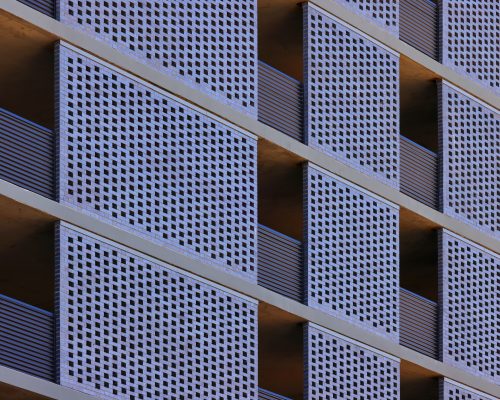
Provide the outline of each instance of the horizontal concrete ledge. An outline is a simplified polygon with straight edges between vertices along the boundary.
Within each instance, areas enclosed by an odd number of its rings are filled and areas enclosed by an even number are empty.
[[[143,254],[169,264],[262,302],[278,308],[292,314],[305,321],[310,321],[345,336],[364,343],[379,350],[424,368],[438,375],[444,376],[476,389],[495,396],[500,396],[500,388],[484,379],[475,376],[451,366],[447,365],[392,342],[367,330],[300,303],[223,271],[220,269],[154,243],[95,218],[81,213],[68,207],[7,182],[0,179],[0,196],[4,196],[18,203],[20,207],[27,206],[39,210],[55,221],[62,220]]]
[[[30,400],[34,398],[42,400],[40,396],[44,398],[59,400],[98,400],[98,398],[57,384],[13,369],[2,366],[0,366],[0,382],[36,394],[36,396],[24,395],[17,395],[11,398]]]
[[[237,126],[287,150],[304,160],[309,161],[335,174],[427,219],[433,223],[468,239],[495,252],[500,254],[500,241],[472,226],[445,215],[351,167],[276,130],[237,110],[232,108],[168,75],[159,72],[109,46],[71,28],[15,0],[3,0],[0,11],[26,25],[48,35],[48,41],[63,40],[139,78],[173,94]],[[360,24],[367,21],[331,1],[316,1],[318,5],[327,6],[339,14],[339,18],[356,17]],[[374,25],[367,30],[373,29],[393,40],[409,47]],[[445,78],[458,86],[462,86],[449,77]]]
[[[365,17],[357,14],[335,0],[310,0],[310,3],[315,5],[380,42],[384,45],[396,52],[416,62],[437,75],[459,87],[471,95],[477,97],[497,109],[500,109],[500,98],[494,91],[472,79],[444,65],[401,40]]]

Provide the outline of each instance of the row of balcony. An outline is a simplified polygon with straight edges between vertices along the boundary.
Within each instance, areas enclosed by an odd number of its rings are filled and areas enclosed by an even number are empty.
[[[400,29],[399,36],[401,40],[407,43],[429,56],[437,60],[439,55],[439,8],[435,1],[431,0],[402,0],[399,4],[399,23]],[[21,2],[51,17],[56,17],[56,4],[55,0],[18,0]]]

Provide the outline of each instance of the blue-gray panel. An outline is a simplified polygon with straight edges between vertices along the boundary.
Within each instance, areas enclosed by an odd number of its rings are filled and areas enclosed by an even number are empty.
[[[258,226],[258,284],[283,295],[298,301],[302,301],[303,293],[303,278],[302,247],[301,242],[280,233],[262,225]]]
[[[0,178],[49,198],[54,198],[54,173],[53,136],[51,131],[6,110],[0,108]]]
[[[55,17],[55,4],[56,0],[18,0],[22,3],[38,11],[51,17]]]
[[[405,194],[435,209],[439,209],[439,191],[438,168],[438,156],[434,153],[415,143],[402,135],[400,138],[400,191]]]
[[[433,358],[438,359],[438,308],[437,303],[422,297],[400,287],[400,344]]]
[[[258,120],[302,142],[303,120],[302,84],[298,81],[259,60],[258,105]]]
[[[55,361],[54,356],[54,337],[53,314],[0,294],[0,364],[45,379],[53,381]]]

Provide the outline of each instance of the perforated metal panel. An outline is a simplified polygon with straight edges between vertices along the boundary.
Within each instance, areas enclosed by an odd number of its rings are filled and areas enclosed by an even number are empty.
[[[252,281],[256,281],[256,246],[257,240],[256,201],[256,139],[193,108],[183,102],[102,63],[61,45],[58,54],[59,72],[59,182],[58,193],[60,202],[88,214],[102,218],[162,245],[167,245],[192,256],[201,258]]]
[[[498,349],[500,341],[500,256],[455,235],[450,232],[443,230],[440,234],[440,294],[442,342],[441,347],[441,358],[444,362],[500,383],[500,353],[492,349]]]
[[[399,31],[399,0],[341,0],[339,1],[357,13],[369,18],[379,26],[388,30],[392,33],[397,35]]]
[[[162,72],[170,74],[243,111],[253,115],[257,115],[257,17],[255,0],[191,0],[187,1],[171,0],[125,1],[58,0],[58,18],[63,22],[98,39]]]
[[[440,0],[441,28],[441,62],[446,65],[482,83],[500,94],[500,3],[496,0]]]
[[[454,382],[447,379],[441,379],[440,384],[440,400],[497,400],[497,398],[490,396],[478,391],[471,388],[468,388],[463,385]]]
[[[344,25],[334,17],[321,11],[307,2],[304,6],[304,26],[306,35],[304,39],[305,67],[306,140],[309,145],[326,153],[394,187],[399,187],[399,57],[391,51],[376,44],[360,33]]]
[[[331,333],[309,322],[306,326],[305,338],[306,380],[306,400],[324,400],[345,399],[368,400],[378,399],[391,400],[399,400],[399,376],[400,366],[398,360],[390,356],[370,349],[340,335]]]
[[[342,180],[308,165],[305,174],[305,178],[307,236],[305,249],[306,257],[306,304],[369,329],[394,341],[398,341],[399,309],[399,213],[398,208]]]
[[[500,209],[497,202],[500,197],[500,114],[479,101],[447,83],[443,82],[439,84],[440,108],[440,142],[442,157],[442,169],[441,200],[444,213],[471,224],[480,229],[499,237],[500,233]]]
[[[106,240],[61,223],[58,230],[57,272],[58,286],[58,308],[59,382],[63,385],[105,399],[257,399],[257,302],[240,296]]]

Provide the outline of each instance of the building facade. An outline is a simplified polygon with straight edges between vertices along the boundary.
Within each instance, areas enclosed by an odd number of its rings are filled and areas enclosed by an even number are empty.
[[[500,398],[500,94],[500,5],[494,0],[312,0],[298,4],[290,0],[154,0],[148,1],[2,0],[0,11],[0,246],[3,263],[0,275],[0,397],[7,399],[228,399],[269,400],[382,399],[479,400]]]

